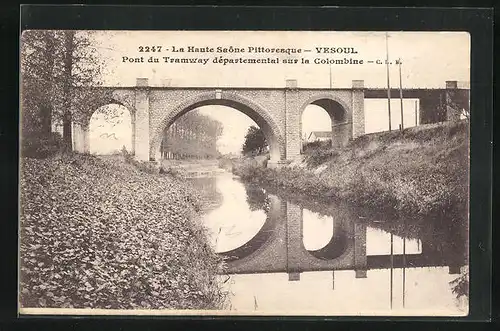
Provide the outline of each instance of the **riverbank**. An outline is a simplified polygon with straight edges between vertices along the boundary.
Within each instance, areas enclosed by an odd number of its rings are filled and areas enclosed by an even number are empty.
[[[250,162],[241,162],[233,165],[234,173],[246,180],[288,189],[323,199],[334,199],[400,216],[423,217],[436,217],[450,219],[462,219],[467,215],[468,205],[468,134],[468,124],[463,121],[458,123],[448,123],[429,125],[406,129],[401,133],[397,131],[365,135],[349,143],[346,147],[337,149],[325,148],[310,149],[303,159],[280,169],[272,169],[260,167]]]
[[[146,173],[119,157],[102,158],[76,154],[42,159],[23,158],[21,162],[20,185],[20,307],[139,309],[220,309],[225,299],[217,282],[217,274],[223,269],[223,263],[210,246],[205,230],[197,219],[201,199],[181,180],[168,175]]]

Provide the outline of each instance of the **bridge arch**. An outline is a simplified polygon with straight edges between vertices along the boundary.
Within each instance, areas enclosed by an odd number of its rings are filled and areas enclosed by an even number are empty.
[[[102,108],[107,106],[116,105],[127,109],[129,113],[132,120],[135,114],[135,109],[126,103],[125,103],[113,98],[108,98],[106,99],[102,99],[97,103],[93,104],[91,109],[85,114],[86,116],[83,123],[88,125],[93,115]]]
[[[116,151],[120,151],[125,147],[129,154],[134,152],[134,113],[125,105],[115,100],[110,100],[94,106],[85,121],[88,133],[88,140],[87,152],[94,154],[108,154]]]
[[[302,116],[307,106],[314,105],[321,107],[327,112],[331,120],[332,142],[332,146],[338,147],[346,144],[352,136],[351,117],[351,109],[345,101],[327,92],[316,94],[310,97],[303,102],[299,110],[301,112],[299,117],[300,121],[299,125],[300,137],[302,137]]]
[[[233,93],[221,92],[220,98],[213,92],[205,92],[193,96],[178,104],[170,111],[166,113],[157,126],[153,128],[153,132],[150,148],[150,158],[154,159],[158,153],[163,135],[163,131],[171,125],[180,117],[190,111],[202,106],[213,105],[227,106],[235,109],[243,113],[252,119],[263,131],[270,149],[271,160],[275,161],[284,160],[286,156],[285,153],[285,144],[283,132],[269,112],[259,105],[252,101],[240,95]]]
[[[135,120],[136,110],[133,102],[134,96],[133,92],[125,90],[103,89],[94,89],[87,93],[83,93],[80,97],[85,99],[84,105],[77,110],[74,108],[72,109],[73,137],[73,149],[78,152],[85,153],[90,153],[90,122],[94,114],[102,108],[106,106],[115,105],[122,107],[127,110],[131,121],[131,151],[133,155],[135,151]],[[77,100],[73,100],[73,108],[81,104]]]
[[[93,114],[99,109],[104,106],[117,104],[118,105],[127,108],[132,119],[135,117],[136,111],[134,105],[135,96],[133,91],[125,89],[115,88],[91,88],[85,89],[84,87],[82,94],[76,94],[80,96],[72,101],[73,107],[79,107],[73,109],[72,114],[73,120],[84,127],[88,125]],[[85,105],[83,110],[78,99],[83,99],[85,99]]]

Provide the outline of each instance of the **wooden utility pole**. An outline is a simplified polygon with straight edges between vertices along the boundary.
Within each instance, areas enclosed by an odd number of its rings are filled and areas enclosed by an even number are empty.
[[[403,101],[402,82],[402,66],[401,59],[400,57],[398,61],[399,63],[399,83],[400,95],[401,113],[401,124],[400,129],[401,131],[404,130],[404,118],[403,105]]]
[[[394,308],[393,307],[393,276],[394,262],[393,243],[393,235],[391,232],[390,237],[390,258],[391,265],[390,272],[390,309]]]
[[[405,306],[405,291],[406,273],[406,239],[407,238],[403,237],[403,276],[402,274],[403,279],[403,283],[402,288],[403,286],[402,293],[403,291],[402,296],[403,309]]]
[[[418,110],[417,101],[416,99],[414,104],[415,118],[415,126],[418,126]]]
[[[390,77],[389,72],[390,74],[389,67],[389,59],[388,40],[388,33],[387,31],[385,36],[386,38],[386,61],[387,81],[387,87],[388,107],[389,127],[389,131],[391,131],[391,105],[390,86]]]
[[[332,72],[331,63],[329,66],[329,86],[331,90],[332,87]]]

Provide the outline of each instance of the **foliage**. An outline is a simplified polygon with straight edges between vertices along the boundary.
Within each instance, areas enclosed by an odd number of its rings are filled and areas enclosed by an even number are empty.
[[[469,101],[470,96],[468,91],[459,91],[449,90],[446,94],[446,102],[447,106],[450,110],[450,111],[458,116],[463,115],[468,121],[470,118],[470,99]]]
[[[22,307],[145,309],[204,309],[221,308],[224,297],[216,280],[224,265],[208,244],[206,231],[197,220],[195,209],[199,208],[197,195],[180,180],[156,174],[147,175],[116,157],[100,158],[87,155],[59,154],[58,157],[43,159],[23,158],[21,166],[20,189],[20,303]]]
[[[161,149],[165,158],[214,158],[219,156],[216,144],[218,138],[222,135],[223,129],[222,123],[207,116],[203,115],[196,111],[190,111],[178,119],[165,131]]]
[[[62,143],[62,138],[60,134],[56,132],[53,132],[48,135],[42,135],[37,132],[34,134],[26,135],[21,142],[21,157],[44,158],[52,156],[57,153],[61,149]]]
[[[96,107],[98,98],[96,89],[84,88],[99,86],[101,82],[103,63],[100,59],[92,37],[93,32],[88,31],[52,30],[30,30],[22,32],[21,41],[21,102],[23,131],[26,135],[39,131],[50,134],[52,122],[63,123],[63,136],[67,147],[71,148],[71,122],[84,123],[88,120],[89,115]]]
[[[318,149],[319,148],[325,149],[326,148],[331,148],[332,146],[332,141],[333,140],[329,139],[324,141],[318,140],[304,143],[303,147],[303,151],[304,153],[308,153],[309,151]]]
[[[315,167],[318,166],[323,163],[334,158],[334,157],[338,155],[338,151],[330,149],[316,148],[318,149],[310,149],[308,152],[308,156],[309,156],[306,160],[307,165],[311,167]]]
[[[261,129],[254,126],[250,126],[245,137],[244,144],[242,148],[242,153],[245,155],[252,155],[259,154],[263,153],[266,149],[268,145],[263,132]]]
[[[252,184],[245,183],[245,189],[247,197],[246,200],[249,206],[250,210],[254,211],[259,210],[263,210],[266,212],[268,212],[270,208],[270,200],[265,191],[262,187]]]
[[[459,299],[463,296],[468,296],[469,290],[469,269],[468,267],[464,267],[461,271],[460,275],[455,279],[450,282],[450,284],[452,287],[452,292],[456,295],[457,299]]]

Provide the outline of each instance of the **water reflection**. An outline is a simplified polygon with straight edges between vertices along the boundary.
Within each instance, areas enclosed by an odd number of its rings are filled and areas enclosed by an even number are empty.
[[[262,228],[266,221],[267,217],[264,206],[266,197],[264,193],[253,199],[246,199],[247,193],[243,184],[233,179],[231,174],[217,175],[215,189],[220,195],[223,202],[217,207],[209,211],[205,214],[203,219],[204,223],[210,231],[212,243],[217,253],[224,253],[232,251],[250,241]],[[200,182],[207,182],[204,178],[197,178],[192,180],[199,187],[207,187],[213,193],[213,188],[209,185],[200,185]]]
[[[391,254],[391,245],[390,243],[391,233],[383,230],[371,227],[367,227],[367,255],[387,255]],[[393,243],[393,254],[399,255],[404,253],[407,254],[422,254],[422,244],[420,239],[408,239],[396,235],[392,235]]]
[[[313,251],[318,250],[325,247],[331,240],[334,234],[334,226],[333,217],[331,217],[310,211],[306,209],[303,212],[303,239],[304,247],[309,251]]]
[[[405,314],[421,312],[438,307],[431,314],[463,314],[466,307],[457,304],[450,284],[467,263],[464,242],[457,243],[463,236],[464,228],[444,226],[443,220],[426,222],[424,227],[414,222],[382,220],[376,216],[331,203],[321,203],[300,197],[293,197],[241,182],[230,174],[215,177],[215,189],[221,198],[220,203],[204,215],[205,224],[211,229],[213,243],[217,251],[227,258],[227,273],[231,275],[231,281],[226,284],[230,292],[231,310],[258,311],[269,313],[319,313],[324,309],[327,314],[375,313],[390,309],[392,315],[399,309],[405,308]]]
[[[302,209],[302,223],[303,231],[302,236],[304,247],[311,255],[318,259],[329,260],[337,258],[343,254],[347,248],[347,237],[346,229],[344,229],[341,222],[337,221],[331,216],[323,215],[319,213],[311,211],[307,209]]]

